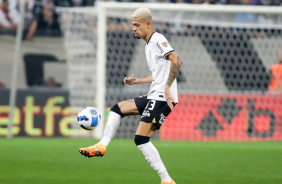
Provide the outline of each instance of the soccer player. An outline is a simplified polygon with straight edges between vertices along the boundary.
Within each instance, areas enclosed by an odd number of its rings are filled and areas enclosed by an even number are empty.
[[[175,184],[168,173],[164,164],[163,163],[157,150],[150,140],[156,130],[159,130],[161,126],[174,107],[178,103],[177,86],[176,77],[183,62],[164,36],[154,30],[151,12],[146,8],[139,8],[131,15],[133,16],[132,23],[135,37],[144,39],[147,43],[145,48],[146,58],[152,75],[145,78],[135,78],[133,74],[129,77],[124,77],[124,83],[130,85],[146,83],[151,83],[150,89],[147,95],[120,102],[114,105],[111,109],[102,139],[96,144],[92,146],[79,149],[79,152],[86,157],[91,157],[95,156],[99,157],[104,155],[107,147],[114,136],[120,124],[121,117],[132,115],[141,115],[140,121],[135,136],[134,140],[137,146],[151,166],[157,172],[161,179],[161,184]]]

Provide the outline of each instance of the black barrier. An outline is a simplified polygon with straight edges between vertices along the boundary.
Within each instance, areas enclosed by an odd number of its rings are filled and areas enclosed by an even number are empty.
[[[72,132],[71,123],[71,116],[70,118],[71,110],[68,100],[68,90],[59,89],[39,88],[37,89],[22,89],[17,92],[16,106],[14,110],[14,124],[12,127],[13,136],[51,137],[55,136],[60,137],[62,136],[65,137],[71,136]],[[7,129],[9,121],[9,96],[10,90],[6,89],[0,89],[0,137],[3,137],[7,135],[8,129]]]

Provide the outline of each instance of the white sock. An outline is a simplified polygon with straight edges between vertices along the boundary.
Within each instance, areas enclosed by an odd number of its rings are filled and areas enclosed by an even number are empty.
[[[165,170],[159,174],[160,177],[162,181],[167,182],[171,182],[172,180],[169,175],[167,171],[168,170]]]
[[[108,119],[106,126],[104,130],[104,133],[102,138],[99,143],[103,145],[108,146],[111,140],[114,136],[118,128],[119,128],[121,117],[120,115],[112,111],[110,111]]]
[[[167,182],[171,182],[172,181],[171,178],[168,173],[165,166],[164,165],[160,157],[159,153],[155,147],[151,142],[149,142],[144,144],[138,145],[139,150],[142,152],[145,157],[145,158],[150,165],[159,175],[161,179],[161,181]]]

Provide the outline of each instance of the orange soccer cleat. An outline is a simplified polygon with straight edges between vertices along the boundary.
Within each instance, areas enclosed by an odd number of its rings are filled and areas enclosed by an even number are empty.
[[[87,158],[91,157],[95,157],[94,156],[98,157],[102,157],[105,153],[106,151],[106,147],[108,147],[99,143],[96,144],[92,146],[81,148],[80,147],[79,152],[84,156],[89,157]]]
[[[173,180],[170,182],[161,182],[161,184],[176,184]]]

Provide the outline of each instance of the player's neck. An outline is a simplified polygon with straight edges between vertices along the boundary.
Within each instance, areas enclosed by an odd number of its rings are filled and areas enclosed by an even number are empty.
[[[148,42],[155,31],[154,29],[149,32],[148,33],[144,39],[146,42],[147,44]]]

